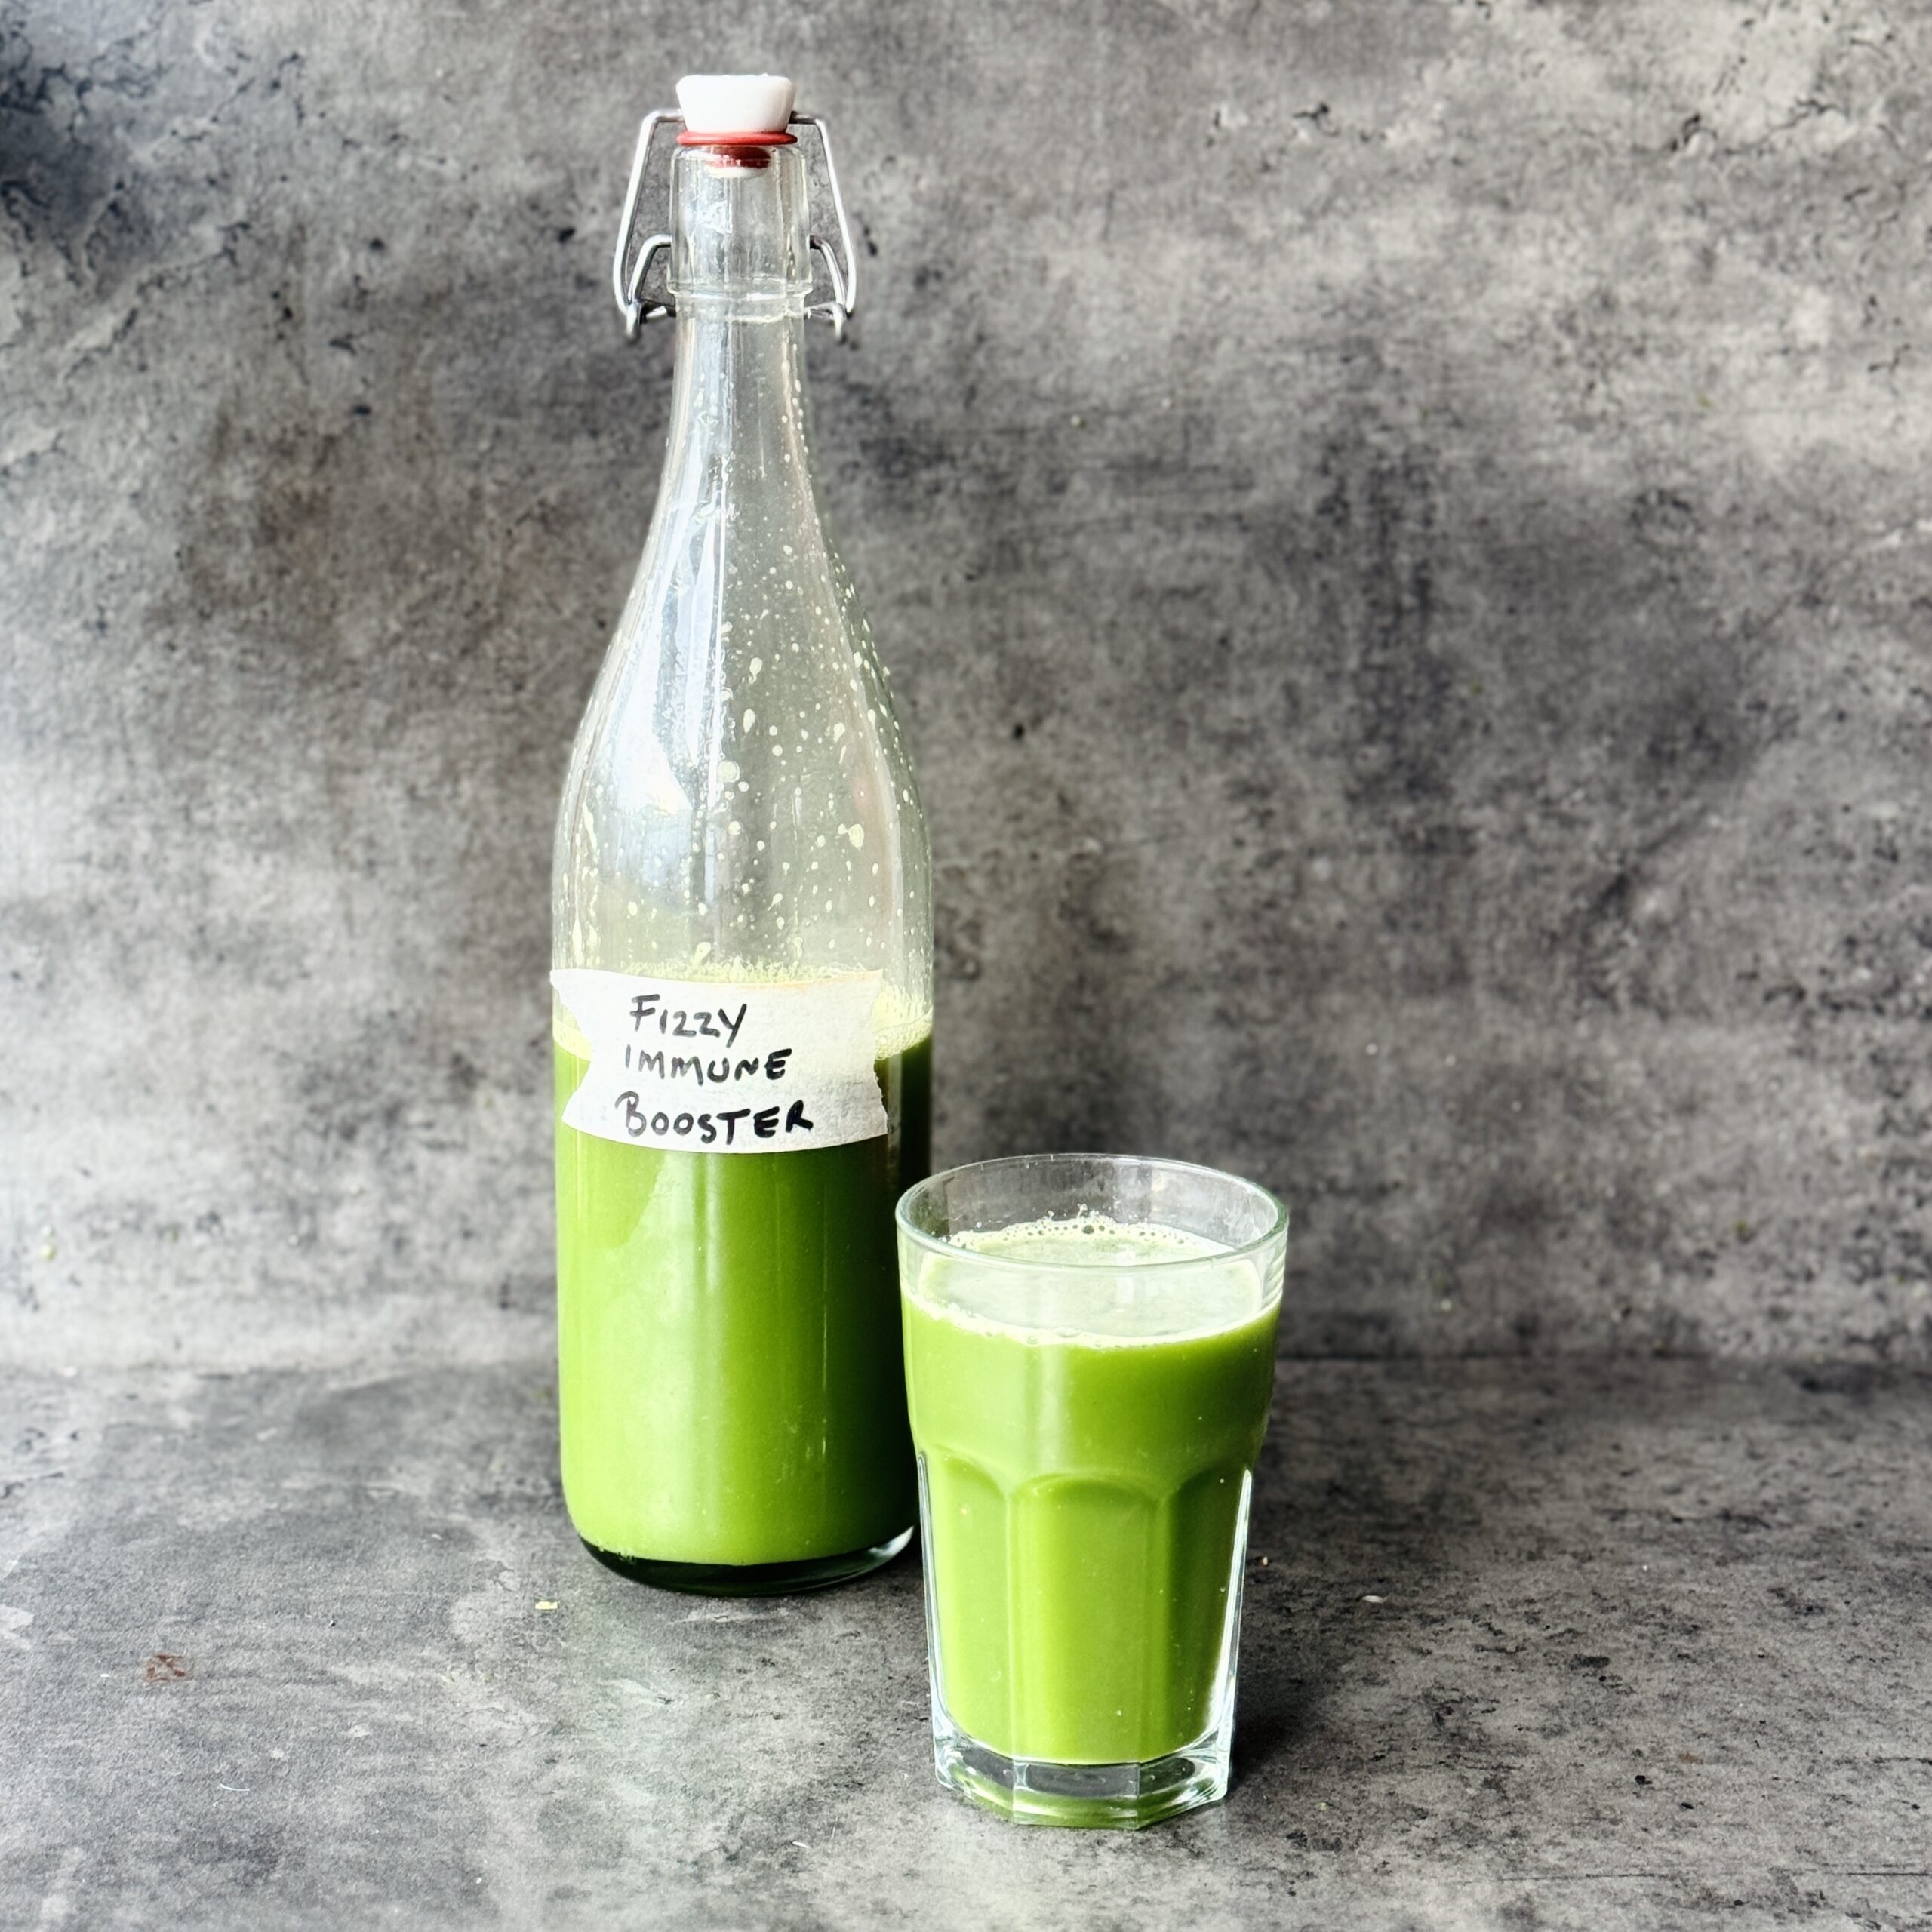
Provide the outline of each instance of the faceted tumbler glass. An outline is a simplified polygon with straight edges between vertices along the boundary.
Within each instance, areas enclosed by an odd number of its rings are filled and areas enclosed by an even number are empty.
[[[918,1463],[935,1759],[940,1781],[988,1808],[1022,1823],[1133,1828],[1223,1798],[1227,1789],[1251,1478],[1267,1421],[1288,1223],[1285,1208],[1260,1186],[1204,1168],[1128,1156],[1049,1155],[980,1163],[935,1175],[902,1196],[897,1216],[907,1386]]]

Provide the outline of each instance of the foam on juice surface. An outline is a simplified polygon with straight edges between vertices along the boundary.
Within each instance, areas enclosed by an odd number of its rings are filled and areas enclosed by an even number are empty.
[[[927,1252],[906,1291],[930,1312],[963,1326],[996,1329],[1040,1343],[1075,1341],[1098,1346],[1174,1340],[1214,1334],[1256,1319],[1275,1300],[1258,1259],[1235,1257],[1227,1246],[1186,1230],[1153,1222],[1122,1223],[1097,1213],[1065,1219],[1041,1218],[991,1229],[962,1230],[947,1236],[946,1245],[962,1255]],[[1226,1255],[1223,1266],[1201,1266]],[[999,1265],[977,1266],[968,1256]]]
[[[1010,1260],[1060,1265],[1126,1266],[1155,1265],[1190,1260],[1228,1251],[1225,1245],[1185,1230],[1152,1222],[1121,1223],[1103,1214],[1087,1214],[1068,1220],[1044,1217],[995,1229],[963,1231],[948,1236],[950,1244],[978,1254]]]

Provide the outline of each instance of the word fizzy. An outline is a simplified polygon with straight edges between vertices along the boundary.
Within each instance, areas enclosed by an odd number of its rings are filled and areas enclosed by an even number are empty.
[[[624,1130],[633,1139],[646,1134],[688,1138],[695,1133],[701,1145],[717,1143],[721,1123],[724,1144],[733,1146],[738,1122],[750,1117],[752,1134],[761,1139],[772,1139],[780,1134],[780,1109],[776,1106],[755,1110],[746,1107],[712,1113],[647,1112],[635,1091],[629,1091],[618,1096],[614,1105],[623,1112]],[[814,1124],[806,1117],[803,1100],[794,1100],[784,1114],[783,1132],[811,1131]]]
[[[734,1018],[725,1008],[695,1011],[664,1008],[657,992],[635,995],[629,1004],[634,1031],[641,1031],[654,1019],[660,1034],[681,1038],[722,1038],[728,1046],[734,1043],[748,1011],[748,1004],[741,1004]]]

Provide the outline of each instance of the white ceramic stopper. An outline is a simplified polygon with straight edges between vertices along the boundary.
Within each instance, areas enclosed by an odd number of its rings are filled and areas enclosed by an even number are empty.
[[[783,131],[789,122],[795,96],[794,85],[788,78],[770,75],[694,75],[685,77],[677,83],[677,97],[687,133],[715,136],[749,136]]]

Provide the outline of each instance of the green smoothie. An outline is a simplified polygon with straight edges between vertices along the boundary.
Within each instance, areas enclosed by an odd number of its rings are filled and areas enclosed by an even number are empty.
[[[896,1313],[893,1207],[900,1191],[925,1174],[930,1129],[930,1039],[924,1036],[882,1058],[878,1069],[896,1136],[811,1150],[728,1154],[660,1149],[583,1135],[560,1119],[587,1063],[561,1038],[555,1044],[561,1433],[565,1496],[574,1527],[593,1549],[654,1580],[730,1588],[730,1577],[681,1577],[669,1566],[740,1567],[805,1565],[888,1543],[912,1524],[917,1506]]]
[[[1134,1285],[1137,1268],[1226,1252],[1198,1238],[1150,1224],[1124,1226],[1097,1216],[951,1237],[968,1255],[923,1254],[909,1264],[902,1303],[912,1429],[923,1475],[937,1684],[952,1723],[1002,1755],[1075,1765],[1145,1762],[1189,1746],[1214,1724],[1224,1646],[1230,1641],[1233,1558],[1270,1399],[1278,1294],[1244,1261],[1183,1269],[1144,1295]],[[975,1268],[973,1255],[1058,1264],[1042,1270]]]

